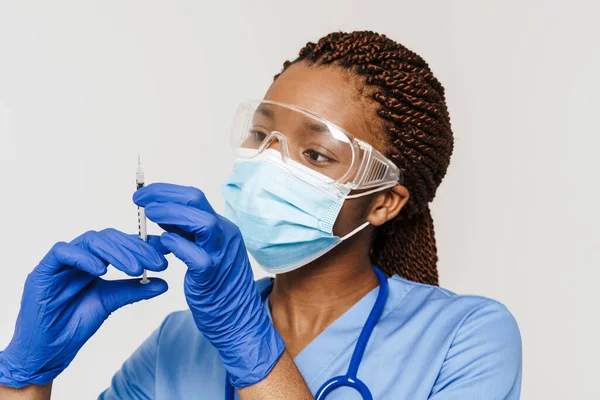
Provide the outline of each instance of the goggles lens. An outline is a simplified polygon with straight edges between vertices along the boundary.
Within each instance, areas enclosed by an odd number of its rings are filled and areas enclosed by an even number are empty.
[[[285,161],[291,159],[328,177],[337,181],[348,175],[351,171],[356,157],[352,141],[345,132],[338,127],[305,111],[281,104],[264,102],[247,102],[242,104],[235,117],[233,136],[233,146],[256,150],[256,153],[244,152],[250,156],[255,155],[268,148],[274,148],[281,153]]]

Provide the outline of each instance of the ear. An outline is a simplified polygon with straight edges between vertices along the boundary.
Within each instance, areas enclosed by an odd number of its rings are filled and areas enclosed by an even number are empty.
[[[376,195],[370,205],[366,220],[373,226],[381,226],[386,222],[396,217],[407,202],[410,196],[408,189],[401,185],[397,185],[389,189]]]

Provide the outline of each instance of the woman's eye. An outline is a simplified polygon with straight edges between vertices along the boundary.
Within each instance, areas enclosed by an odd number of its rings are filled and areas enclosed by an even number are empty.
[[[266,137],[267,136],[266,133],[256,130],[251,130],[250,133],[252,139],[258,142],[262,142]]]
[[[314,150],[309,149],[304,152],[309,161],[317,163],[323,163],[332,161],[334,160]]]

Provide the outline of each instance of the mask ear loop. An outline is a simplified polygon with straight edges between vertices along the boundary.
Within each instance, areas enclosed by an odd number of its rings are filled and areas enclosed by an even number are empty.
[[[340,238],[340,242],[341,242],[349,238],[357,233],[362,230],[370,224],[368,221],[359,226],[355,229],[344,236]]]
[[[384,186],[365,192],[353,195],[346,196],[346,199],[352,199],[364,196],[390,188],[395,186],[399,183],[394,182]],[[362,230],[371,223],[367,221],[356,228],[341,238],[340,241],[343,241],[351,237]]]

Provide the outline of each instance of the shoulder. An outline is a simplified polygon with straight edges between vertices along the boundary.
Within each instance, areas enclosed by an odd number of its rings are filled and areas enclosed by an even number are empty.
[[[498,301],[484,296],[464,294],[457,294],[449,290],[439,287],[410,281],[395,275],[389,279],[390,291],[406,293],[398,306],[404,309],[411,309],[414,316],[419,316],[430,321],[437,320],[447,326],[454,326],[453,333],[456,337],[460,336],[464,337],[473,334],[480,338],[487,336],[491,340],[498,336],[502,336],[503,341],[509,340],[520,347],[520,334],[517,322],[513,315],[504,304]]]
[[[466,294],[459,294],[441,287],[410,281],[402,278],[396,274],[389,278],[390,291],[402,291],[406,292],[406,296],[412,300],[419,301],[421,305],[437,304],[440,307],[454,307],[470,311],[475,311],[482,308],[491,308],[509,314],[510,313],[505,305],[498,301],[488,297],[478,295]]]
[[[417,283],[394,276],[390,279],[390,288],[406,292],[404,299],[390,315],[394,324],[398,326],[398,334],[404,333],[402,326],[411,326],[410,332],[428,347],[432,353],[429,358],[431,364],[435,365],[436,377],[431,398],[490,398],[501,395],[503,399],[516,399],[520,390],[522,367],[522,341],[517,321],[505,305],[497,300],[482,296],[457,294],[449,290],[429,285]]]
[[[456,395],[456,398],[476,398],[468,390],[484,390],[474,382],[481,381],[482,385],[504,393],[517,391],[521,377],[522,359],[522,346],[521,337],[517,321],[505,305],[498,301],[484,296],[458,294],[440,287],[413,282],[393,275],[389,280],[390,298],[400,298],[386,317],[391,331],[404,340],[409,336],[417,343],[424,343],[430,354],[428,358],[439,374],[433,393],[444,390],[448,392],[466,387],[469,394]],[[509,396],[502,398],[514,398]]]

